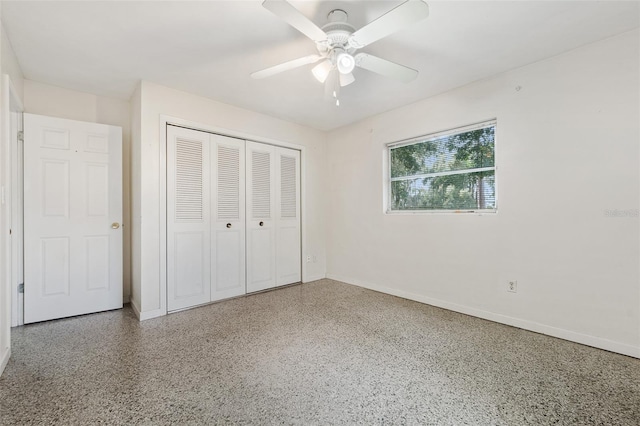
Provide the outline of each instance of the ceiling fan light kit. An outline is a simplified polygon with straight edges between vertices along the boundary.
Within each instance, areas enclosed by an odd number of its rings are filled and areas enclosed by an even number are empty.
[[[342,74],[350,74],[355,67],[355,62],[354,57],[348,53],[342,52],[337,55],[336,61],[338,70]]]
[[[422,0],[408,0],[375,20],[356,31],[354,27],[347,22],[348,16],[344,10],[334,9],[327,15],[328,23],[321,28],[317,26],[285,0],[264,0],[263,6],[315,42],[318,53],[286,62],[252,73],[252,77],[258,79],[267,77],[302,66],[322,61],[312,69],[312,73],[317,80],[325,85],[325,96],[336,100],[336,107],[340,104],[338,97],[340,87],[346,86],[356,81],[352,71],[357,67],[407,83],[417,77],[418,71],[396,63],[361,52],[355,55],[356,50],[361,49],[374,42],[428,17],[429,11],[428,5]]]
[[[312,70],[312,73],[317,80],[321,83],[325,82],[332,68],[331,61],[326,60],[315,66]]]
[[[355,80],[355,78],[352,73],[348,73],[350,74],[340,74],[339,80],[340,78],[340,86],[344,87],[354,82]]]

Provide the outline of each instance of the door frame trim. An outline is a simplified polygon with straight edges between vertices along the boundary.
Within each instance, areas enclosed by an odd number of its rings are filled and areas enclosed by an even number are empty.
[[[5,206],[12,233],[10,240],[7,244],[8,261],[7,276],[7,294],[11,300],[10,307],[10,324],[12,328],[24,324],[24,298],[18,292],[18,269],[22,266],[17,264],[18,240],[23,238],[23,234],[14,233],[17,218],[20,212],[18,208],[23,202],[23,194],[19,184],[23,171],[23,164],[18,154],[19,140],[13,138],[13,132],[19,130],[12,127],[11,113],[23,114],[24,108],[22,101],[9,75],[5,74],[2,77],[3,106],[2,111],[3,132],[2,137],[10,157],[6,164],[10,166],[7,171],[10,175],[8,181],[8,192],[6,206],[10,206],[10,209]]]
[[[146,313],[146,319],[168,314],[167,307],[167,217],[166,213],[167,199],[167,126],[172,125],[205,132],[281,147],[293,149],[300,151],[300,210],[301,220],[300,224],[301,238],[301,274],[303,283],[313,281],[314,277],[307,278],[307,269],[306,264],[303,260],[307,244],[306,219],[306,193],[304,189],[306,185],[306,148],[300,144],[291,143],[243,132],[196,122],[168,115],[161,114],[159,122],[160,147],[159,152],[160,167],[159,222],[159,256],[159,272],[160,284],[159,288],[160,308],[151,312]]]

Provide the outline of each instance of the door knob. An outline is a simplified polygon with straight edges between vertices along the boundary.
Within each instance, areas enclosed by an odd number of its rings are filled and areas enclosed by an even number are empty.
[[[232,226],[232,224],[231,223],[227,223],[226,226],[226,228],[231,228]]]
[[[263,226],[264,224],[264,223],[262,220],[260,223],[259,221],[259,226]]]
[[[116,222],[115,222],[111,224],[112,229],[118,229],[120,226],[120,224]]]

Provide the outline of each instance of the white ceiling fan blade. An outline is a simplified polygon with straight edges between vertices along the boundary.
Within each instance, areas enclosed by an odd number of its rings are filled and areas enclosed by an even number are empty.
[[[349,44],[355,48],[361,48],[400,30],[404,29],[412,24],[428,17],[429,13],[429,7],[423,0],[408,0],[352,34],[349,38]]]
[[[396,79],[401,81],[407,83],[415,79],[418,75],[418,71],[396,63],[365,53],[360,53],[355,56],[356,66],[374,72],[378,74]]]
[[[314,63],[323,58],[322,56],[315,54],[317,55],[311,55],[300,58],[286,62],[252,73],[251,77],[255,79],[260,79],[264,78],[289,70],[305,65],[309,64]]]
[[[317,26],[299,11],[286,1],[284,0],[265,0],[262,6],[283,20],[314,41],[319,42],[327,39],[326,33]]]

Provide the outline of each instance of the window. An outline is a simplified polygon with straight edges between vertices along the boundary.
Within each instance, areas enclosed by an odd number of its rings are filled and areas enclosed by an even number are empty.
[[[390,191],[388,211],[496,211],[495,158],[495,137],[496,121],[490,121],[474,125],[425,136],[411,141],[392,144],[388,145],[390,172]]]

